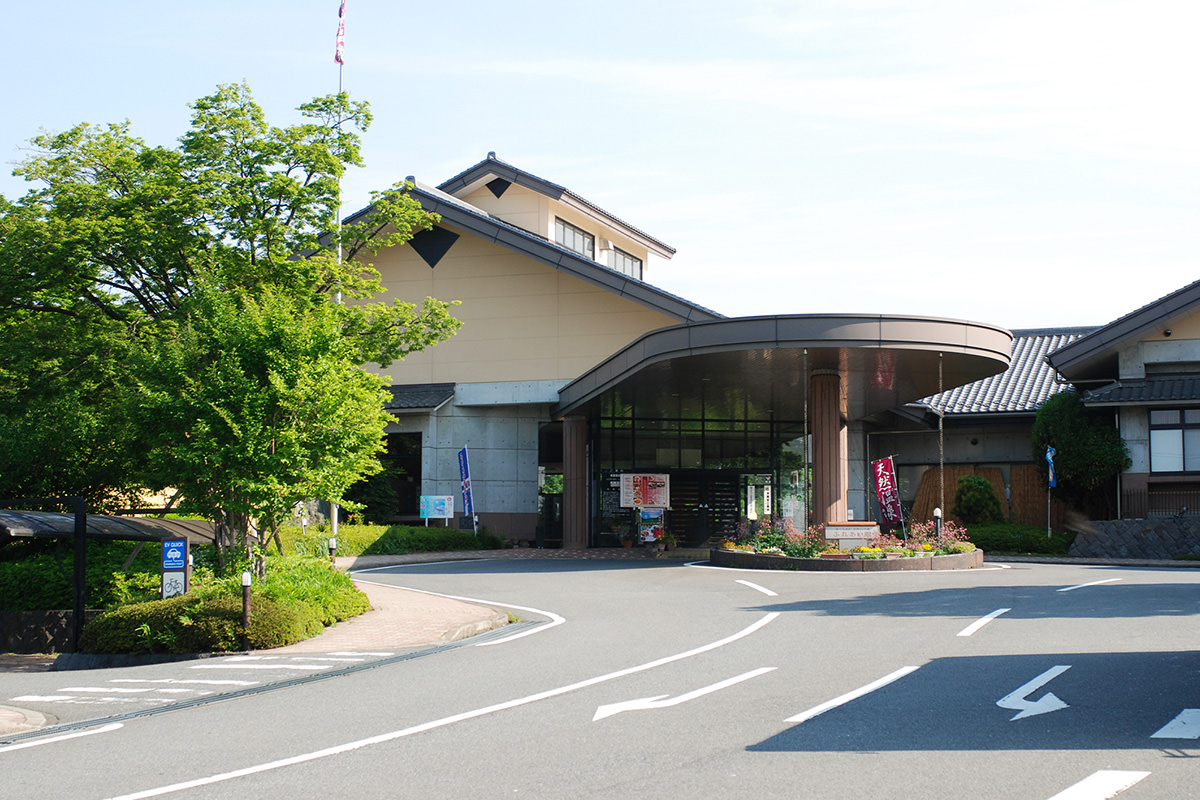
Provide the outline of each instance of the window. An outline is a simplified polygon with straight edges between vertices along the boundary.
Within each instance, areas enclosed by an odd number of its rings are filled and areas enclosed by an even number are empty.
[[[1200,409],[1155,409],[1150,411],[1150,472],[1189,472],[1200,471]]]
[[[612,269],[631,276],[640,280],[642,275],[642,261],[626,252],[614,247],[609,254],[609,265]]]
[[[594,239],[593,235],[562,220],[556,218],[555,225],[555,239],[556,243],[590,259],[595,259]]]

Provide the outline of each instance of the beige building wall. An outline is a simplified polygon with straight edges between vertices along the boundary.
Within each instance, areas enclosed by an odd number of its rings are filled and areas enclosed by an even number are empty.
[[[464,233],[433,269],[410,247],[391,248],[374,259],[386,292],[376,299],[391,303],[395,298],[419,304],[426,296],[462,302],[451,312],[464,323],[456,335],[428,351],[412,355],[381,370],[397,384],[503,382],[574,379],[639,336],[654,329],[679,324],[679,320],[485,240]]]
[[[598,263],[609,266],[609,250],[614,246],[642,261],[643,279],[646,275],[649,252],[647,246],[613,227],[586,209],[560,202],[521,186],[513,184],[498,198],[487,188],[483,187],[462,197],[467,202],[508,223],[534,233],[551,241],[555,241],[555,221],[556,217],[592,234],[595,238],[596,246],[595,258]]]

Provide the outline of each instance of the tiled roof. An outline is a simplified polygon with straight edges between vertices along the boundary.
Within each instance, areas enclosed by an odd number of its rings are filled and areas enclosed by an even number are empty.
[[[393,398],[385,405],[388,410],[411,410],[436,408],[443,403],[453,397],[455,389],[455,383],[440,383],[436,384],[416,384],[389,386]]]
[[[1175,403],[1200,399],[1200,376],[1164,376],[1118,381],[1103,387],[1084,392],[1083,399],[1089,405],[1101,405],[1131,403]]]
[[[1010,366],[1005,372],[920,400],[917,404],[945,410],[946,415],[1008,413],[1033,413],[1047,398],[1069,387],[1055,380],[1055,371],[1043,360],[1046,355],[1096,330],[1092,327],[1074,328],[1023,330],[1013,331],[1014,336]]]

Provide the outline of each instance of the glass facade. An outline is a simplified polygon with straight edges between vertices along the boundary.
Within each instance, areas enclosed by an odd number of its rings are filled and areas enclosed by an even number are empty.
[[[593,506],[592,546],[616,545],[632,511],[618,506],[619,476],[624,473],[668,474],[670,481],[670,503],[665,524],[683,546],[704,546],[736,533],[739,522],[755,517],[786,515],[799,530],[806,527],[810,478],[806,462],[808,451],[803,420],[762,419],[747,403],[698,403],[688,406],[658,397],[646,408],[611,393],[602,402],[601,413],[591,422]]]

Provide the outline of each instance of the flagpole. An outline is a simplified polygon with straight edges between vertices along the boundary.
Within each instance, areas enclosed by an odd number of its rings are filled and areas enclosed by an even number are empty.
[[[338,65],[338,88],[339,102],[343,89],[345,0],[341,0],[338,14],[339,22],[335,42],[335,61]],[[337,173],[335,183],[335,229],[334,233],[337,243],[337,263],[340,281],[340,270],[343,259],[343,250],[341,236],[342,212],[341,183],[341,174]],[[333,537],[336,538],[338,533],[338,504],[331,501],[331,524]],[[335,140],[340,150],[340,138],[342,119],[339,112],[336,128]],[[335,295],[336,303],[340,305],[343,301],[340,284]]]

